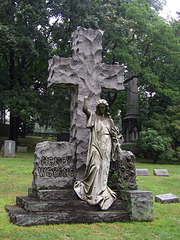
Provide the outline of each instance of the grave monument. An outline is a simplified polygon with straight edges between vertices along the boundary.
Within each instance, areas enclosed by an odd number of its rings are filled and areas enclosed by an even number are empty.
[[[127,112],[124,118],[122,123],[122,127],[124,135],[125,143],[135,143],[139,138],[140,127],[137,120],[139,116],[139,108],[138,89],[138,78],[133,78],[132,80],[128,82],[127,87]]]
[[[151,192],[137,191],[135,164],[134,162],[135,158],[131,152],[125,151],[119,151],[117,157],[117,161],[112,167],[111,175],[116,177],[114,182],[112,181],[117,198],[107,210],[102,211],[98,204],[92,205],[85,201],[80,200],[73,189],[76,181],[83,179],[84,172],[86,164],[89,136],[89,131],[85,126],[86,118],[82,111],[84,96],[87,96],[89,109],[95,112],[96,105],[100,98],[101,91],[118,91],[124,89],[123,80],[124,67],[120,65],[109,65],[101,63],[102,45],[102,31],[78,27],[76,31],[72,33],[72,47],[73,53],[71,58],[62,58],[55,55],[49,62],[49,71],[48,86],[72,87],[73,91],[71,106],[71,117],[70,138],[69,142],[45,142],[37,144],[35,154],[32,188],[29,189],[28,196],[21,196],[16,198],[16,205],[12,206],[6,206],[6,211],[8,211],[12,222],[21,226],[27,226],[45,224],[74,223],[110,222],[130,220],[137,221],[152,221],[153,199]]]
[[[15,152],[15,148],[16,144],[15,141],[11,140],[6,140],[4,143],[3,153],[3,157],[9,157],[7,158],[12,157],[14,157],[12,158],[16,157]]]

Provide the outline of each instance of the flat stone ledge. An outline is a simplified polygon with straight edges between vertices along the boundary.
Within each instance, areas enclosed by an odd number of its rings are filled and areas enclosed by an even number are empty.
[[[148,169],[136,169],[136,175],[139,176],[149,176],[149,172]]]
[[[168,194],[156,195],[155,198],[155,202],[159,202],[163,204],[166,203],[179,203],[179,198],[176,196],[170,193]]]
[[[117,211],[118,210],[100,211],[86,211],[88,212],[81,211],[77,212],[71,211],[49,212],[40,212],[32,213],[28,212],[16,205],[11,205],[13,206],[6,206],[5,209],[9,214],[11,222],[19,226],[32,226],[39,225],[60,224],[66,223],[69,224],[86,223],[107,222],[120,222],[129,221],[129,215],[127,211],[123,210]]]
[[[153,171],[153,175],[158,176],[165,176],[169,177],[169,174],[167,170],[165,169],[154,169]]]

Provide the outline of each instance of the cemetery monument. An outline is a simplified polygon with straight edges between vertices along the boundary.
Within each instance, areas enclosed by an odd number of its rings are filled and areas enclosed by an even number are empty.
[[[37,144],[35,154],[32,188],[29,187],[28,196],[20,196],[16,198],[16,205],[12,206],[6,206],[6,211],[8,211],[12,222],[20,226],[28,226],[44,224],[77,223],[81,223],[126,221],[152,221],[153,203],[153,197],[151,192],[137,190],[136,178],[135,157],[131,152],[121,150],[118,137],[117,130],[109,116],[105,111],[108,107],[106,102],[100,99],[101,91],[118,91],[124,89],[123,80],[124,67],[120,65],[109,65],[101,63],[102,45],[102,31],[78,27],[72,34],[72,47],[73,53],[71,58],[62,58],[55,55],[49,62],[49,73],[48,86],[72,87],[73,91],[71,106],[71,117],[70,138],[69,142],[45,142]],[[111,176],[116,176],[116,179],[111,184],[113,187],[112,191],[107,185],[108,175],[110,165],[110,161],[113,157],[117,160],[111,164]],[[100,112],[97,115],[96,103],[102,103]],[[89,141],[90,130],[85,127],[86,117],[88,118],[87,125],[91,130],[91,137]],[[87,192],[85,186],[91,182],[90,187]],[[113,156],[111,149],[113,144],[115,150]],[[99,135],[101,140],[97,142]],[[88,98],[88,109],[86,102]],[[82,106],[85,113],[85,115],[82,110]]]

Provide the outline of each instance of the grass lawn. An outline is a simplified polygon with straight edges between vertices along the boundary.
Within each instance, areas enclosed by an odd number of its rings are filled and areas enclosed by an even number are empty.
[[[23,227],[16,226],[10,223],[8,213],[5,212],[4,207],[6,205],[10,205],[15,204],[16,196],[26,196],[29,186],[30,188],[32,183],[33,157],[33,153],[29,153],[25,154],[17,154],[15,158],[4,158],[0,157],[0,239],[7,240],[53,240],[66,239],[89,240],[100,239],[104,240],[107,239],[130,240],[128,239],[147,240],[155,239],[164,240],[169,239],[176,240],[180,239],[180,203],[166,204],[154,203],[154,209],[153,222],[142,222],[144,223],[133,222],[121,223],[123,222],[109,223],[85,224],[77,224],[67,225],[67,224],[43,226]],[[153,192],[153,196],[161,194],[172,193],[180,198],[180,165],[156,165],[145,163],[136,163],[136,168],[146,168],[149,170],[150,176],[137,176],[138,190],[145,190]],[[161,169],[163,168],[168,170],[170,177],[161,177],[153,176],[153,169]]]

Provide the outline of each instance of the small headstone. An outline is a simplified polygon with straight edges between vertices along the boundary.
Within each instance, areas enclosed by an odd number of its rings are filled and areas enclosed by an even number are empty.
[[[4,143],[4,146],[3,157],[16,157],[15,154],[15,141],[10,140],[6,140]]]
[[[169,176],[169,174],[167,170],[165,169],[154,169],[153,171],[153,175],[158,176]]]
[[[136,169],[136,175],[139,176],[149,176],[149,172],[148,169]]]
[[[179,198],[176,196],[170,193],[169,194],[157,195],[155,197],[155,202],[159,202],[163,204],[164,203],[179,203]]]
[[[27,153],[27,146],[17,146],[17,153]]]

